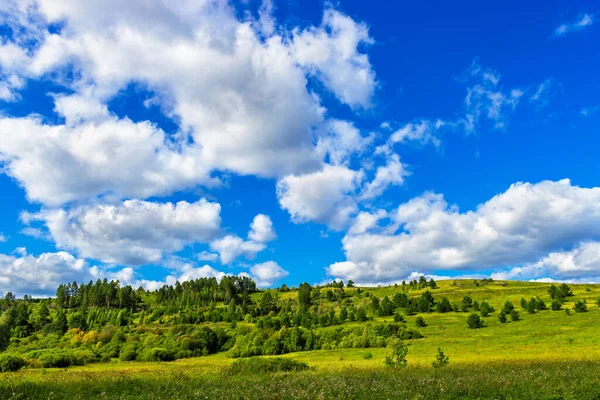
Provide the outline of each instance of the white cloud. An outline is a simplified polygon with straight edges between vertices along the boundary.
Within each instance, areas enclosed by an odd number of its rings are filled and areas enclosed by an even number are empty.
[[[367,150],[372,141],[373,136],[363,137],[358,129],[350,122],[341,120],[330,120],[324,135],[318,138],[316,146],[316,151],[324,159],[328,158],[329,163],[333,165],[345,165],[349,162],[352,155],[361,153]]]
[[[221,220],[220,215],[220,205],[202,199],[194,203],[182,201],[175,204],[129,200],[113,205],[94,205],[80,206],[65,210],[46,210],[34,215],[24,214],[22,219],[27,223],[33,220],[43,220],[58,247],[76,251],[79,256],[96,259],[106,263],[112,263],[128,265],[136,265],[160,262],[165,254],[180,250],[188,244],[209,242],[219,233]]]
[[[294,223],[316,222],[327,224],[331,229],[340,230],[347,226],[351,216],[357,212],[357,204],[352,197],[359,188],[364,176],[363,171],[355,171],[343,166],[334,166],[325,164],[322,170],[311,174],[286,176],[277,183],[277,195],[281,207],[289,212]]]
[[[236,235],[230,235],[211,241],[209,245],[211,251],[217,253],[222,264],[230,264],[238,257],[243,256],[248,259],[254,259],[257,254],[267,248],[266,243],[277,238],[271,219],[267,215],[261,214],[257,214],[250,225],[250,230],[248,233],[248,240],[245,240]],[[214,253],[203,252],[199,255],[201,259],[207,259],[215,257]]]
[[[248,259],[253,259],[256,255],[258,253],[266,249],[266,244],[252,241],[247,241],[235,235],[228,235],[224,237],[210,242],[210,249],[214,252],[219,253],[219,257],[222,264],[229,264],[242,255]]]
[[[373,199],[380,196],[389,186],[399,186],[403,185],[405,181],[405,177],[409,176],[410,174],[405,165],[400,161],[400,157],[396,154],[392,154],[387,160],[387,164],[377,167],[374,179],[365,185],[359,197],[363,200]]]
[[[600,188],[582,188],[572,185],[568,179],[555,182],[546,181],[535,184],[519,183],[512,185],[507,191],[496,196],[471,211],[460,213],[457,207],[448,205],[441,195],[427,193],[399,206],[395,213],[387,213],[392,220],[389,226],[381,227],[379,232],[373,232],[373,221],[380,218],[371,217],[367,225],[372,231],[358,234],[348,233],[343,240],[343,247],[348,261],[331,265],[328,269],[330,276],[362,282],[377,282],[392,281],[406,276],[408,272],[416,270],[428,273],[439,270],[470,270],[498,268],[536,262],[540,258],[565,246],[574,245],[582,241],[600,238]],[[367,230],[356,228],[356,233]]]
[[[0,244],[1,242],[5,242],[9,239],[6,236],[1,233],[0,234]]]
[[[490,69],[482,67],[476,58],[468,70],[466,76],[466,82],[473,84],[467,90],[467,95],[464,102],[465,116],[463,122],[467,133],[475,132],[478,125],[482,117],[491,121],[496,129],[505,128],[507,121],[506,115],[514,110],[524,93],[519,89],[514,88],[504,91],[499,85],[500,77],[498,73]]]
[[[256,280],[257,286],[262,287],[266,287],[271,286],[277,281],[288,276],[289,274],[288,272],[278,265],[278,263],[274,261],[268,261],[263,263],[254,265],[250,269],[251,274],[252,278]]]
[[[38,117],[0,118],[0,162],[5,163],[4,171],[18,180],[24,187],[30,200],[51,205],[58,205],[68,202],[108,194],[124,197],[146,197],[170,193],[174,190],[194,186],[201,182],[209,186],[218,183],[209,176],[209,169],[198,160],[189,150],[177,151],[168,143],[164,132],[148,122],[135,123],[129,120],[109,117],[99,123],[93,122],[72,126],[44,124]]]
[[[589,14],[581,14],[575,21],[562,24],[556,28],[554,32],[554,36],[558,37],[566,35],[566,34],[576,32],[581,30],[592,25],[594,21],[593,15]]]
[[[374,213],[366,212],[360,212],[356,217],[353,224],[348,231],[348,233],[353,235],[360,234],[364,233],[372,229],[377,227],[379,221],[387,216],[387,212],[384,210],[378,210]]]
[[[225,1],[213,0],[175,2],[131,0],[124,3],[115,1],[39,0],[36,7],[28,0],[7,9],[10,20],[22,35],[5,44],[0,61],[3,82],[13,75],[25,79],[38,79],[50,75],[74,95],[55,95],[55,110],[66,118],[65,125],[46,124],[34,118],[4,118],[0,123],[0,161],[6,164],[5,172],[18,180],[27,192],[29,199],[51,205],[112,193],[121,198],[145,198],[201,185],[209,186],[216,183],[209,175],[216,170],[270,177],[307,173],[317,170],[321,161],[313,143],[313,132],[326,122],[318,95],[307,90],[307,75],[315,76],[343,102],[353,106],[368,106],[376,83],[367,55],[359,51],[360,46],[371,42],[366,26],[331,8],[325,9],[322,26],[290,31],[274,25],[271,2],[264,2],[258,27],[255,21],[239,21],[234,8]],[[148,123],[136,123],[107,114],[106,103],[131,83],[153,92],[153,102],[179,124],[181,130],[174,139]],[[47,24],[61,23],[60,33],[48,33]]]
[[[580,114],[583,116],[589,116],[594,114],[600,111],[600,104],[593,106],[585,107],[580,110]]]
[[[372,44],[366,24],[358,24],[349,17],[333,9],[327,9],[324,14],[322,25],[317,28],[313,27],[302,31],[294,31],[293,43],[294,47],[293,54],[297,62],[306,68],[323,82],[326,87],[333,91],[338,99],[351,106],[369,107],[371,98],[377,83],[367,55],[361,53],[357,50],[361,44]]]
[[[88,263],[81,259],[77,259],[67,252],[43,253],[38,256],[28,255],[24,252],[19,256],[13,256],[0,254],[0,292],[6,293],[10,291],[21,296],[25,294],[38,296],[47,295],[54,295],[57,286],[62,283],[77,281],[81,282],[96,279],[99,275],[98,267],[90,267]]]
[[[265,243],[273,240],[277,238],[277,236],[273,228],[273,224],[269,216],[262,214],[258,214],[254,219],[250,226],[251,230],[248,234],[248,239],[258,242]]]
[[[582,242],[578,244],[572,249],[568,251],[561,251],[553,252],[544,257],[539,261],[492,274],[493,279],[546,279],[569,280],[584,280],[588,279],[597,280],[600,276],[600,242],[590,241],[592,242]]]
[[[424,145],[430,143],[436,147],[439,147],[441,142],[436,133],[447,124],[443,121],[439,119],[435,121],[425,120],[421,120],[418,122],[407,124],[395,131],[390,137],[391,144],[402,143],[413,141]]]

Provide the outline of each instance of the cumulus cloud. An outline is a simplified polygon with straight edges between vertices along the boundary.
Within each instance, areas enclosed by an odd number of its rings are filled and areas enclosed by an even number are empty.
[[[67,210],[45,210],[37,214],[23,214],[22,218],[26,224],[37,219],[44,222],[57,246],[61,248],[75,251],[80,257],[91,258],[107,263],[130,265],[146,264],[159,262],[165,254],[177,251],[192,243],[207,243],[219,234],[221,221],[219,204],[202,199],[194,203],[183,201],[176,203],[161,203],[136,200],[129,200],[116,204],[89,205],[74,207]]]
[[[289,275],[288,271],[284,270],[277,262],[273,261],[268,261],[263,263],[254,265],[250,268],[251,276],[256,280],[258,287],[266,287],[271,286],[277,281],[288,276]]]
[[[332,165],[346,165],[350,160],[353,155],[362,153],[367,150],[373,139],[372,136],[363,137],[360,132],[351,122],[340,120],[331,120],[328,124],[324,134],[319,137],[316,146],[316,151]]]
[[[357,210],[357,205],[352,196],[359,188],[364,176],[363,171],[355,171],[344,166],[335,166],[327,164],[319,171],[311,174],[287,176],[277,182],[277,195],[281,207],[289,212],[294,223],[302,223],[311,221],[326,224],[333,229],[340,230],[347,226],[351,217]]]
[[[25,252],[18,256],[0,254],[0,292],[5,293],[9,291],[21,296],[27,294],[36,296],[53,295],[58,285],[62,283],[76,281],[80,282],[95,279],[100,275],[97,267],[91,266],[85,261],[77,258],[66,252],[43,253],[38,256],[29,255]]]
[[[248,259],[254,259],[257,254],[267,248],[266,243],[273,240],[277,237],[271,220],[269,216],[262,214],[257,214],[250,225],[250,230],[248,233],[248,240],[245,240],[236,235],[230,235],[211,241],[209,247],[214,253],[201,253],[200,257],[204,259],[213,258],[216,252],[222,264],[229,264],[239,257],[243,256]]]
[[[536,262],[541,258],[564,247],[600,237],[600,188],[582,188],[571,184],[569,180],[545,181],[536,184],[518,183],[479,206],[475,210],[461,213],[456,206],[449,206],[441,194],[427,193],[399,206],[394,212],[389,212],[390,224],[377,229],[376,223],[385,215],[368,216],[366,228],[355,228],[356,234],[348,233],[342,241],[347,261],[331,265],[328,269],[330,276],[362,282],[383,282],[403,278],[411,271],[420,271],[428,273],[439,270],[469,270],[502,268]]]
[[[600,242],[592,241],[579,243],[570,250],[553,252],[534,263],[530,263],[504,271],[496,272],[492,274],[492,278],[497,279],[543,280],[554,280],[579,282],[588,281],[600,282]]]
[[[240,20],[231,4],[221,0],[173,2],[132,0],[125,3],[113,1],[75,1],[26,0],[6,9],[17,36],[3,44],[0,59],[1,83],[11,77],[35,80],[50,75],[73,95],[55,95],[55,111],[65,118],[65,125],[56,125],[33,118],[3,118],[0,122],[0,162],[5,164],[4,171],[19,181],[32,201],[55,205],[109,193],[122,197],[146,198],[200,185],[209,186],[218,183],[210,178],[212,170],[271,177],[317,171],[321,161],[313,142],[313,132],[327,122],[318,95],[307,89],[307,76],[313,76],[344,103],[354,107],[367,107],[376,85],[375,75],[368,58],[359,48],[371,42],[366,26],[331,8],[326,8],[321,26],[289,31],[275,25],[269,1],[262,5],[260,21]],[[158,128],[146,122],[134,122],[110,116],[106,103],[131,83],[153,92],[154,100],[166,115],[178,123],[181,131],[169,138]],[[49,33],[48,24],[61,24],[60,31]]]
[[[0,244],[1,242],[5,242],[9,239],[7,237],[0,232]]]
[[[386,164],[379,166],[372,181],[368,182],[364,187],[360,195],[360,199],[364,200],[373,199],[380,196],[390,186],[400,186],[404,184],[406,177],[410,175],[410,173],[405,165],[400,161],[400,157],[396,154],[393,154],[388,157]]]
[[[266,244],[252,241],[247,241],[235,235],[228,235],[226,236],[215,240],[210,243],[210,249],[219,254],[219,257],[222,264],[229,264],[242,255],[248,259],[253,259],[256,255],[258,253],[266,249]]]
[[[557,27],[554,32],[554,36],[557,37],[565,36],[566,34],[575,32],[580,31],[592,25],[594,21],[594,16],[586,13],[581,15],[574,21],[562,24]]]
[[[107,194],[122,197],[135,197],[144,198],[155,195],[166,194],[174,190],[194,186],[201,181],[210,186],[218,183],[210,177],[208,168],[200,163],[199,159],[187,151],[180,152],[170,147],[163,131],[148,122],[135,123],[130,120],[108,117],[100,123],[92,122],[74,126],[45,124],[37,117],[0,118],[0,163],[4,163],[4,172],[16,178],[24,187],[30,200],[54,206],[68,202]]]
[[[369,36],[368,27],[364,24],[358,24],[349,17],[340,13],[333,9],[327,9],[324,14],[322,25],[318,27],[312,27],[302,31],[295,30],[293,42],[294,48],[293,54],[297,62],[308,69],[311,73],[320,79],[336,96],[341,101],[354,107],[359,106],[368,107],[374,90],[376,86],[376,79],[367,56],[358,51],[360,44],[373,44],[373,39]]]
[[[248,239],[258,242],[265,243],[273,240],[277,238],[277,236],[273,228],[273,224],[269,216],[262,214],[258,214],[254,219],[250,226],[251,229],[248,234]]]

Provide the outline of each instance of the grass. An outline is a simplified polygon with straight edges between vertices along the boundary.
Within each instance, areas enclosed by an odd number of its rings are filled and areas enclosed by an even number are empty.
[[[541,297],[549,307],[548,284],[519,282],[495,282],[482,286],[475,286],[472,281],[459,281],[456,287],[452,281],[441,281],[433,292],[436,300],[446,295],[451,302],[460,302],[463,296],[468,295],[478,302],[487,301],[497,310],[485,319],[486,327],[471,331],[466,324],[467,313],[433,313],[421,314],[428,326],[418,329],[426,337],[408,342],[408,367],[400,371],[391,371],[383,368],[383,359],[389,350],[383,348],[326,350],[292,353],[280,357],[306,363],[315,370],[302,372],[230,375],[226,372],[232,361],[223,353],[207,357],[188,359],[167,363],[126,363],[116,362],[63,369],[27,369],[14,373],[0,374],[0,399],[49,398],[149,398],[224,398],[260,399],[275,398],[337,398],[478,399],[600,399],[600,308],[595,304],[600,295],[600,285],[572,285],[574,294],[563,307],[573,308],[574,301],[586,299],[589,311],[568,316],[563,310],[556,311],[546,310],[531,314],[520,308],[520,298]],[[501,324],[496,317],[505,300],[510,300],[520,312],[522,321]],[[450,366],[437,370],[430,367],[439,346],[450,359]],[[364,288],[378,297],[392,296],[400,287]],[[415,329],[415,316],[406,316],[407,326]],[[393,321],[391,316],[367,322],[373,324]],[[293,298],[297,292],[282,293],[280,297]],[[409,296],[417,296],[425,290],[409,292]],[[363,325],[357,322],[347,322],[344,326]]]

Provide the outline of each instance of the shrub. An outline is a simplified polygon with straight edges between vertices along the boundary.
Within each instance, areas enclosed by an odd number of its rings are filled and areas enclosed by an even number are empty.
[[[403,315],[397,312],[394,315],[394,322],[405,322],[405,319]]]
[[[245,374],[260,374],[280,372],[298,372],[308,370],[309,368],[308,364],[287,358],[271,358],[253,357],[246,359],[240,359],[233,362],[228,369],[227,372],[232,375]]]
[[[421,327],[426,327],[427,325],[425,321],[421,316],[417,316],[415,320],[415,322],[416,326]]]
[[[162,348],[153,348],[151,349],[147,349],[142,352],[140,356],[142,361],[158,362],[167,361],[175,361],[175,356],[173,352],[169,350]]]
[[[561,309],[562,307],[562,302],[558,300],[553,300],[551,304],[551,308],[553,311],[557,311]]]
[[[510,314],[511,320],[515,322],[520,320],[520,315],[518,311],[514,309],[513,309]]]
[[[570,308],[565,308],[565,313],[569,316],[571,315],[571,311]]]
[[[363,359],[368,360],[373,358],[373,354],[370,352],[368,352],[363,355]]]
[[[481,314],[481,316],[486,317],[494,311],[494,309],[490,304],[483,300],[479,307],[479,310]]]
[[[12,355],[7,354],[5,355],[0,355],[0,372],[13,372],[18,370],[25,366],[25,361],[20,357]]]
[[[596,304],[599,308],[600,306],[600,297],[599,297],[596,302]]]
[[[439,368],[447,366],[449,363],[449,357],[444,354],[441,348],[438,348],[437,351],[436,360],[431,365],[435,368]]]
[[[481,328],[484,326],[484,322],[479,315],[480,314],[473,313],[472,312],[467,319],[467,324],[470,329],[476,329]]]
[[[582,302],[580,299],[579,301],[575,302],[574,306],[574,310],[579,313],[583,312],[587,312],[587,305],[584,299]]]
[[[503,309],[498,315],[498,318],[499,322],[503,324],[507,322],[507,318],[506,314]]]
[[[119,359],[122,361],[132,361],[136,360],[137,357],[137,353],[135,344],[131,343],[130,343],[123,346],[119,354]]]
[[[515,307],[514,306],[510,301],[506,301],[502,309],[502,311],[506,314],[510,314]]]
[[[392,350],[391,354],[387,355],[384,361],[384,365],[389,368],[401,368],[406,366],[407,364],[406,356],[408,352],[408,348],[400,341],[396,341],[392,346]]]

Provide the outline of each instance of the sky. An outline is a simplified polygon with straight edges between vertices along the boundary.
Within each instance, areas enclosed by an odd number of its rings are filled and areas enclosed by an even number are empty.
[[[260,287],[352,280],[361,285],[385,285],[425,276],[440,279],[481,278],[600,283],[600,135],[600,55],[599,4],[594,1],[429,2],[253,0],[230,2],[222,0],[88,0],[10,0],[0,2],[0,294],[51,296],[59,283],[107,278],[151,290],[183,280],[239,274],[254,278]]]

